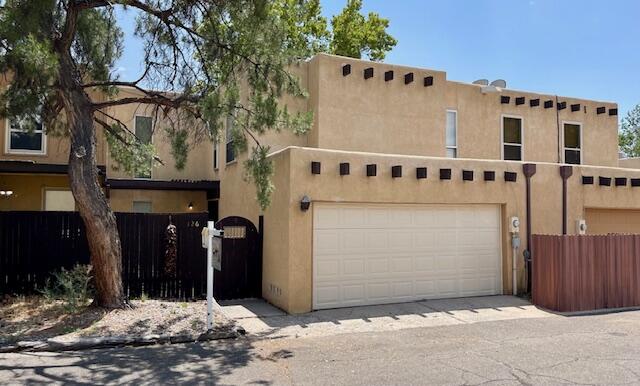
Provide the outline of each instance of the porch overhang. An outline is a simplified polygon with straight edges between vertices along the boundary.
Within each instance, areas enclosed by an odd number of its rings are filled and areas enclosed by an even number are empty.
[[[218,199],[220,195],[220,182],[211,180],[200,180],[196,181],[188,180],[155,180],[133,179],[106,179],[105,184],[106,190],[113,189],[146,190],[163,190],[186,191],[205,191],[207,194],[207,199]]]
[[[34,161],[10,160],[0,160],[0,173],[25,174],[43,174],[66,175],[68,172],[68,164],[60,164],[38,163]],[[99,175],[104,176],[106,173],[106,167],[103,165],[97,165]]]

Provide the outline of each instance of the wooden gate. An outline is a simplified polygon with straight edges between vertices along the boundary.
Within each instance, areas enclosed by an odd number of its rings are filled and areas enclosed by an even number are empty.
[[[254,224],[249,220],[243,217],[231,216],[222,219],[215,224],[216,229],[224,230],[222,245],[222,254],[221,271],[214,270],[214,297],[218,300],[237,299],[253,297],[261,297],[262,260],[260,252],[260,236]]]

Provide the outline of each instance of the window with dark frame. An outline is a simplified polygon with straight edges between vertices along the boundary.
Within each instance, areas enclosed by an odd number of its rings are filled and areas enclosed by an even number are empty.
[[[144,116],[135,116],[135,134],[138,139],[144,144],[149,144],[152,142],[153,124],[152,117]],[[151,178],[151,168],[153,160],[149,159],[148,161],[150,166],[148,171],[135,174],[135,178]]]
[[[226,163],[233,162],[236,158],[234,150],[233,137],[233,132],[234,118],[231,114],[227,117],[226,128],[226,136],[225,134],[226,142]]]
[[[572,123],[564,123],[564,162],[567,164],[581,164],[581,125]]]
[[[522,161],[522,118],[510,117],[505,116],[503,119],[503,160],[509,160]]]
[[[216,140],[214,141],[213,152],[213,164],[214,170],[217,170],[219,167],[219,147],[218,140]]]

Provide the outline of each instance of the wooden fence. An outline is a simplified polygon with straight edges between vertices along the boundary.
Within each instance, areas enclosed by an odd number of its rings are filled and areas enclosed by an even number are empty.
[[[116,213],[117,226],[120,234],[123,256],[123,282],[126,296],[139,298],[143,293],[151,297],[190,299],[206,296],[206,251],[201,246],[201,228],[207,224],[207,213],[171,215],[172,223],[177,227],[177,254],[175,275],[166,275],[164,268],[166,239],[165,234],[170,215],[163,214]],[[89,264],[89,253],[83,224],[77,212],[0,212],[0,294],[26,294],[35,292],[43,287],[51,272],[62,267],[71,268],[75,263]]]
[[[640,235],[571,236],[532,235],[532,295],[534,304],[556,311],[569,312],[611,308],[633,307],[640,306]]]

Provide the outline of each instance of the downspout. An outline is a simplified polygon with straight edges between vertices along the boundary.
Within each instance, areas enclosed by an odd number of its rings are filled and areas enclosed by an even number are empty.
[[[562,193],[562,234],[565,235],[567,234],[567,198],[568,194],[567,189],[567,182],[568,178],[572,176],[572,166],[560,166],[560,174],[563,180]]]
[[[523,252],[525,263],[525,267],[527,275],[527,293],[531,293],[531,281],[532,277],[531,266],[532,261],[530,249],[531,247],[531,178],[536,172],[536,164],[526,163],[528,164],[523,164],[523,172],[525,176],[526,190],[526,239],[527,243],[526,248]]]
[[[558,163],[562,163],[562,158],[561,139],[561,130],[559,117],[558,102],[558,97],[559,96],[555,95],[555,108],[556,112],[557,134],[557,161]]]

